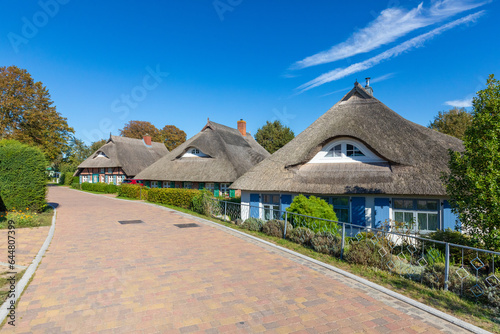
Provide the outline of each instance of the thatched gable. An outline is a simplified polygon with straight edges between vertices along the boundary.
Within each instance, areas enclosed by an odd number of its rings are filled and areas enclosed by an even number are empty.
[[[273,191],[299,193],[320,194],[378,193],[408,195],[445,195],[445,190],[440,179],[441,173],[448,170],[449,149],[459,151],[464,149],[460,140],[414,123],[403,118],[365,91],[357,82],[354,88],[329,110],[290,142],[236,181],[230,188],[252,191]],[[347,137],[360,142],[382,159],[387,163],[308,163],[326,144],[339,137]]]
[[[114,136],[110,136],[107,142],[102,146],[88,158],[77,167],[79,171],[84,168],[96,168],[121,167],[124,172],[127,176],[134,176],[147,167],[165,155],[169,152],[163,143],[153,142],[149,145],[145,144],[143,139],[135,139],[126,137]]]
[[[265,149],[258,144],[248,132],[243,137],[238,130],[208,120],[207,125],[197,134],[173,150],[161,159],[147,168],[136,176],[137,179],[164,181],[210,182],[231,183],[250,169],[270,155]],[[194,148],[199,150],[208,157],[185,157],[184,154]]]

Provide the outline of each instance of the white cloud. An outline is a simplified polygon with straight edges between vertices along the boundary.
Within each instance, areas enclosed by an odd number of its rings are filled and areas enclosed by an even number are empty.
[[[472,107],[472,97],[471,97],[460,100],[455,100],[447,101],[443,104],[448,105],[454,107],[465,108]]]
[[[424,42],[442,33],[459,25],[475,21],[484,14],[484,10],[476,13],[468,15],[464,17],[451,22],[434,29],[429,32],[420,35],[402,43],[378,55],[361,62],[357,63],[345,68],[338,68],[322,75],[296,88],[302,92],[303,92],[315,87],[317,87],[324,84],[370,68],[385,60],[396,57],[403,53],[423,46]]]
[[[438,0],[433,2],[429,8],[424,8],[422,2],[415,8],[408,10],[400,8],[390,8],[383,10],[377,18],[371,22],[364,28],[354,33],[345,41],[339,44],[333,46],[328,50],[315,54],[293,64],[291,68],[296,69],[300,69],[321,64],[332,62],[359,54],[371,51],[379,47],[390,43],[414,30],[421,28],[440,22],[457,14],[483,5],[487,3],[468,0]]]

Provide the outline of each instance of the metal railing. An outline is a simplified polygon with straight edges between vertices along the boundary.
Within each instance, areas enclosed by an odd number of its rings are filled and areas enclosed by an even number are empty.
[[[496,265],[500,260],[500,252],[465,246],[431,239],[418,235],[412,230],[404,225],[394,224],[390,222],[380,228],[376,228],[343,222],[324,219],[273,209],[269,206],[265,207],[231,202],[214,200],[210,207],[211,216],[226,221],[241,224],[249,218],[258,218],[264,221],[277,220],[281,222],[283,238],[297,242],[320,252],[329,254],[351,262],[364,263],[434,288],[448,290],[460,295],[475,299],[488,298],[492,293],[500,296],[500,272]]]

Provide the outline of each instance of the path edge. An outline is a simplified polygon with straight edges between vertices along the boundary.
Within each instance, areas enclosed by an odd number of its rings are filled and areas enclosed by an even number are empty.
[[[56,207],[49,204],[54,210],[52,222],[47,238],[38,252],[35,258],[26,270],[23,276],[16,285],[15,296],[7,299],[0,307],[0,324],[4,322],[5,318],[9,315],[10,310],[8,308],[12,303],[13,300],[14,306],[20,298],[37,268],[50,244],[54,234],[55,230],[56,217],[57,211]]]

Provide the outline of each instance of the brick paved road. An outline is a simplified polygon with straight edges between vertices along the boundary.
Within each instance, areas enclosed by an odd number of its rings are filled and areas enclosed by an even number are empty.
[[[213,226],[201,224],[196,228],[177,228],[173,224],[190,223],[194,220],[174,212],[137,202],[118,200],[53,186],[49,193],[49,201],[59,203],[56,231],[50,247],[18,306],[15,333],[85,333],[89,332],[110,333],[185,333],[196,332],[205,333],[232,332],[319,333],[328,332],[351,333],[436,333],[442,330],[455,333],[464,332],[456,327],[333,273],[328,273],[289,255],[285,256],[279,251],[233,235]],[[117,220],[141,219],[146,223],[137,225],[120,225]],[[5,326],[2,331],[12,331],[11,326]]]

